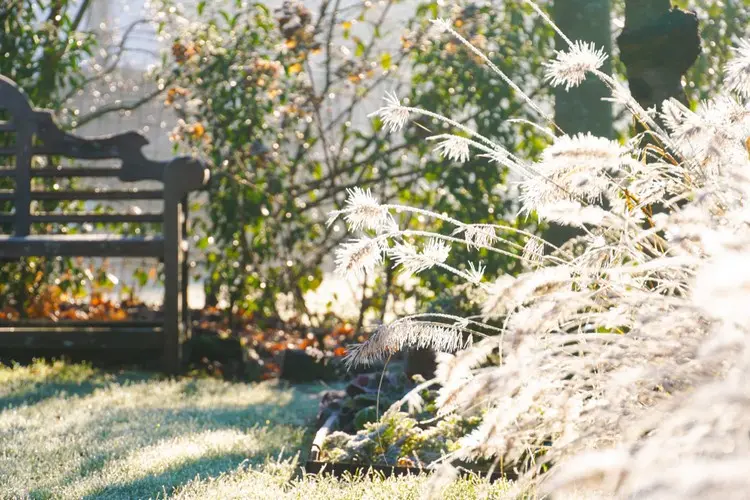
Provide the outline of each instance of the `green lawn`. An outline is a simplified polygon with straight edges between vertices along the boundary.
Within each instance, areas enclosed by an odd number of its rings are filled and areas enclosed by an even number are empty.
[[[372,478],[340,481],[300,475],[295,459],[299,452],[303,461],[313,433],[312,425],[323,384],[289,386],[277,383],[243,384],[210,379],[169,380],[137,372],[112,374],[81,365],[37,363],[28,367],[0,368],[0,498],[273,498],[333,499],[338,498],[419,498],[425,480],[409,478],[383,480]],[[501,497],[502,486],[465,481],[452,485],[444,494],[448,498]]]

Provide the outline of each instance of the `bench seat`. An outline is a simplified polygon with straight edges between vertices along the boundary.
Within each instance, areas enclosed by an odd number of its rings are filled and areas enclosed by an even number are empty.
[[[156,350],[163,349],[164,341],[162,328],[126,326],[122,327],[68,327],[62,322],[57,326],[50,328],[20,327],[7,327],[0,326],[0,349],[54,349],[62,351],[70,350],[103,349],[123,349]]]
[[[84,257],[162,257],[164,253],[164,238],[160,236],[151,236],[141,237],[106,234],[83,234],[63,235],[34,235],[20,237],[16,236],[0,235],[0,258],[17,258],[30,256],[63,257],[79,256]]]

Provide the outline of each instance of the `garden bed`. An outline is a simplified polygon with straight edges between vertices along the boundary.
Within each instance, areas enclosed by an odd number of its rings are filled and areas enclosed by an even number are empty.
[[[375,463],[364,463],[336,462],[320,460],[321,449],[323,448],[325,439],[334,428],[338,419],[338,414],[331,416],[317,432],[305,464],[305,472],[309,474],[328,475],[338,478],[345,476],[352,477],[373,474],[386,478],[394,476],[413,476],[423,474],[428,474],[434,470],[428,467],[418,467],[402,465],[387,465]],[[493,472],[489,474],[485,471],[474,469],[460,468],[460,476],[468,478],[472,475],[477,475],[485,478],[492,482],[500,480],[512,480],[518,478],[513,470]]]
[[[317,380],[341,380],[347,376],[342,362],[348,344],[364,341],[365,337],[356,334],[351,325],[331,318],[327,327],[312,328],[294,320],[284,322],[277,318],[256,319],[252,314],[230,314],[225,310],[211,307],[191,311],[192,336],[185,346],[187,372],[197,375],[202,373],[234,380],[254,381],[280,378],[295,382],[309,382]],[[53,285],[43,290],[23,312],[8,305],[0,308],[0,325],[22,318],[44,324],[77,326],[91,320],[115,323],[132,320],[159,321],[162,316],[161,307],[148,305],[136,299],[116,301],[95,292],[85,300],[74,300]],[[129,358],[100,356],[96,362],[120,363]],[[138,353],[138,346],[134,346],[130,358],[139,362],[144,360]],[[71,359],[76,359],[75,353],[71,353]]]
[[[330,391],[323,395],[318,416],[319,428],[314,437],[305,467],[306,472],[312,474],[328,474],[336,477],[374,473],[384,477],[425,474],[434,470],[429,466],[458,447],[460,439],[475,429],[479,422],[479,417],[463,417],[456,415],[437,415],[435,401],[437,390],[424,388],[418,392],[418,398],[404,399],[404,395],[424,380],[417,376],[412,380],[408,380],[401,369],[395,368],[389,371],[357,375],[343,391]],[[501,479],[515,479],[518,475],[511,469],[490,472],[492,463],[486,461],[476,464],[463,464],[459,469],[463,476],[476,475],[495,481]],[[399,410],[400,404],[409,404],[412,411],[408,413]]]
[[[430,469],[412,467],[392,466],[369,464],[338,463],[308,460],[305,465],[305,472],[309,474],[324,475],[329,475],[338,478],[345,476],[361,476],[369,474],[375,474],[384,478],[406,476],[413,476],[430,473]],[[493,472],[488,478],[489,482],[494,482],[504,480],[512,480],[516,477],[506,473]],[[468,478],[472,473],[472,471],[462,470],[460,476]]]

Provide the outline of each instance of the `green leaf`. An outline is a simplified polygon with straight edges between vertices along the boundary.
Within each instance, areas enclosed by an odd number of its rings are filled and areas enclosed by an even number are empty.
[[[357,37],[353,37],[356,43],[355,55],[356,57],[360,57],[364,54],[365,50],[365,46],[363,42]]]
[[[380,62],[381,66],[384,70],[388,70],[391,68],[392,64],[392,58],[390,53],[384,53],[381,55]]]
[[[358,411],[355,415],[354,422],[354,426],[356,430],[361,430],[365,428],[365,424],[377,421],[377,417],[378,413],[375,406],[370,406],[362,409]]]

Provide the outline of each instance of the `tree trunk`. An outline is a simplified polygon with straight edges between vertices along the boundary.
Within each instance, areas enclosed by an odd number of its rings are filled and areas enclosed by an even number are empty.
[[[597,136],[610,138],[614,136],[612,107],[610,102],[602,99],[610,96],[609,89],[599,80],[590,75],[582,84],[567,91],[562,87],[555,88],[555,121],[560,129],[567,135],[589,132]],[[554,23],[571,39],[594,43],[597,48],[602,48],[609,56],[602,70],[607,73],[611,73],[612,39],[610,13],[610,0],[555,0],[553,11]],[[544,235],[545,239],[558,246],[581,233],[573,227],[550,224]],[[555,44],[558,50],[568,50],[568,44],[558,36]]]
[[[590,132],[595,135],[609,138],[613,137],[613,117],[611,103],[602,99],[610,97],[610,93],[604,84],[596,78],[590,76],[582,84],[567,91],[560,87],[555,90],[555,122],[566,134],[571,135],[581,132]],[[555,23],[570,39],[593,43],[611,57],[612,49],[612,38],[610,16],[610,0],[555,0],[553,14]],[[568,50],[567,43],[557,36],[556,44],[557,50]],[[602,69],[606,73],[611,73],[610,58]]]
[[[644,109],[656,106],[659,110],[663,101],[673,97],[687,105],[687,99],[682,86],[682,80],[684,75],[700,54],[700,40],[697,17],[694,13],[671,7],[669,0],[625,0],[625,26],[617,41],[620,51],[620,58],[626,67],[630,92]]]

